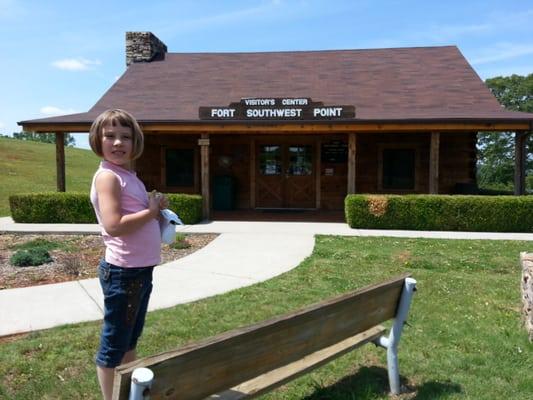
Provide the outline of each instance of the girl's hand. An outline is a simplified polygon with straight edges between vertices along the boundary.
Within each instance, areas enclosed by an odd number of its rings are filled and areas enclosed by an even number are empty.
[[[167,197],[163,194],[161,194],[160,205],[160,209],[165,209],[169,207],[169,201]]]
[[[149,205],[148,203],[148,208],[152,213],[154,216],[154,218],[157,218],[159,214],[162,196],[162,194],[154,190],[148,195]]]

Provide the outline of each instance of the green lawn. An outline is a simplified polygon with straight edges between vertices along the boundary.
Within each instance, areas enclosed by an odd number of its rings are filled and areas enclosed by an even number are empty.
[[[0,138],[0,186],[0,216],[10,216],[9,203],[9,196],[13,194],[52,191],[57,191],[56,178],[55,144],[18,140],[7,138]],[[70,147],[65,149],[66,179],[66,191],[89,192],[92,177],[98,166],[99,159],[92,151]]]
[[[169,350],[188,342],[278,315],[338,294],[410,271],[418,282],[418,289],[400,345],[400,370],[403,382],[412,390],[401,399],[488,399],[531,400],[533,391],[532,367],[533,363],[533,347],[521,325],[521,317],[519,252],[533,250],[533,242],[371,238],[351,238],[319,236],[313,254],[294,270],[266,282],[200,301],[149,314],[139,350],[141,356]],[[68,326],[35,333],[0,345],[0,398],[13,399],[97,399],[99,395],[92,358],[98,341],[100,322]],[[265,396],[269,399],[388,399],[385,351],[372,345],[367,345]]]

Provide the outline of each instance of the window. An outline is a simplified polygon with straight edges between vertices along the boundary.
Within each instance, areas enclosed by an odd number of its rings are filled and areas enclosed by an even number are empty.
[[[415,179],[416,153],[415,149],[383,149],[382,189],[405,190],[415,190]]]
[[[194,149],[166,149],[165,155],[166,165],[166,186],[183,187],[187,187],[194,186]]]
[[[259,160],[260,162],[260,171],[261,175],[268,176],[277,175],[281,175],[281,147],[277,145],[261,145],[260,148]]]
[[[289,152],[289,159],[288,174],[294,176],[303,176],[312,175],[312,146],[307,145],[303,146],[289,146],[288,150]]]

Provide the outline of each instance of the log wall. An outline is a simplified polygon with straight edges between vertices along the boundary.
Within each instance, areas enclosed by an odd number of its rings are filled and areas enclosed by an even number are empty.
[[[320,177],[321,199],[321,208],[327,210],[342,210],[344,207],[344,200],[347,194],[348,187],[347,183],[348,175],[348,163],[331,163],[323,160],[320,165],[321,173]],[[348,138],[346,134],[342,135],[329,135],[322,137],[322,141],[323,145],[327,145],[329,142],[336,141],[342,141],[348,148]]]
[[[448,194],[454,192],[456,183],[468,183],[472,184],[476,183],[476,172],[477,152],[476,148],[477,136],[476,132],[466,132],[462,133],[441,133],[440,138],[440,164],[439,193]]]
[[[238,209],[250,209],[250,138],[242,135],[227,135],[219,136],[211,135],[210,159],[211,173],[211,185],[215,176],[232,176],[235,186],[235,207]]]
[[[391,193],[391,190],[383,190],[380,186],[381,171],[383,161],[381,156],[384,149],[397,148],[416,149],[416,162],[415,189],[411,191],[399,191],[394,193],[429,193],[429,157],[430,133],[388,134],[370,134],[358,133],[357,138],[356,189],[357,193]]]
[[[148,190],[156,189],[164,192],[201,193],[200,180],[199,134],[184,135],[166,134],[159,133],[145,135],[145,150],[142,157],[136,161],[136,171],[145,184]],[[414,133],[356,133],[356,154],[355,183],[356,193],[391,193],[380,187],[383,148],[416,148],[416,162],[415,191],[399,191],[395,193],[429,193],[429,172],[430,132],[416,132]],[[277,141],[287,142],[287,136],[267,135],[220,135],[210,135],[209,159],[211,188],[214,176],[229,175],[235,179],[235,208],[240,209],[248,209],[253,207],[253,166],[252,141],[256,142],[268,138],[273,144]],[[476,183],[476,132],[447,132],[440,134],[439,153],[439,194],[452,194],[457,183]],[[320,175],[316,177],[316,190],[321,189],[318,197],[321,210],[342,210],[348,187],[348,163],[329,163],[323,160],[319,163],[315,160],[316,171],[320,170]],[[181,188],[165,186],[165,148],[192,148],[195,153],[195,186]],[[306,135],[305,139],[311,143],[327,144],[332,141],[343,142],[348,146],[348,134],[329,134],[327,135]],[[316,148],[315,155],[321,154]]]
[[[201,135],[160,135],[150,134],[145,136],[145,145],[143,154],[135,163],[135,169],[139,177],[144,183],[148,191],[155,189],[167,193],[177,193],[200,194],[200,167],[198,139]],[[188,187],[167,187],[165,183],[166,172],[165,157],[165,150],[168,148],[189,148],[194,149],[195,155],[195,159],[194,186]]]
[[[366,134],[358,133],[357,140],[356,193],[388,193],[392,191],[384,190],[380,187],[381,160],[380,153],[387,148],[414,148],[417,152],[416,158],[417,171],[415,177],[415,191],[400,191],[396,193],[429,193],[429,158],[431,133],[394,134]],[[456,183],[476,183],[476,133],[470,132],[462,132],[458,133],[441,133],[439,147],[439,194],[450,194],[454,192]]]

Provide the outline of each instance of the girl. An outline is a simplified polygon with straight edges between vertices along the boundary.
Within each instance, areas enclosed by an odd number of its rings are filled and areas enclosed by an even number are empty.
[[[104,319],[99,348],[96,356],[97,374],[104,399],[111,399],[113,386],[114,368],[121,364],[135,360],[136,356],[135,350],[137,342],[143,328],[152,286],[152,268],[160,262],[161,237],[158,220],[160,209],[168,207],[168,201],[159,193],[147,194],[145,187],[133,171],[133,161],[142,155],[144,139],[142,131],[134,117],[124,110],[114,109],[104,112],[96,118],[91,127],[89,139],[92,150],[103,159],[93,178],[90,197],[100,226],[106,250],[105,255],[99,266],[99,277],[104,297]]]

